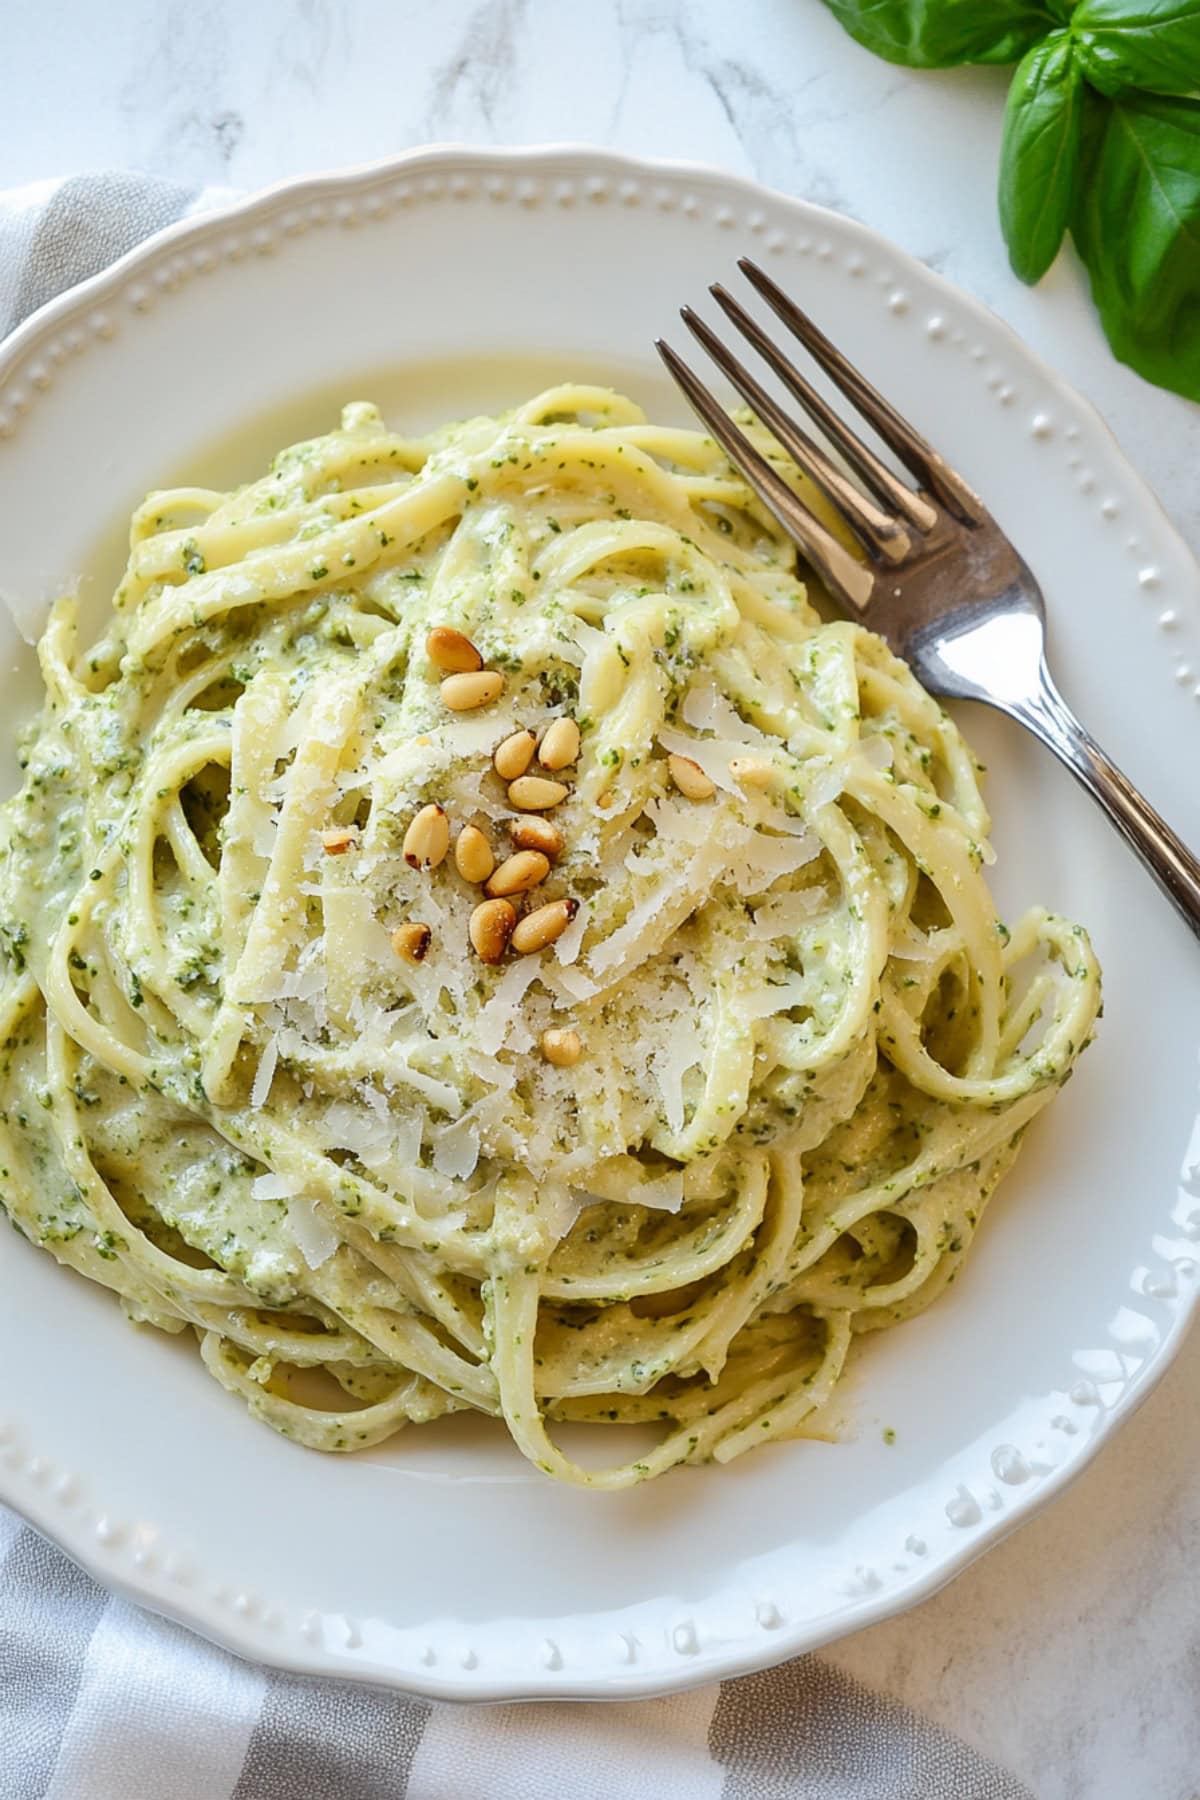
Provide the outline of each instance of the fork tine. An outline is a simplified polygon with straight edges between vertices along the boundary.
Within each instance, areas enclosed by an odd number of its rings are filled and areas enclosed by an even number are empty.
[[[830,441],[835,445],[878,499],[921,530],[929,531],[937,521],[936,508],[900,480],[866,445],[788,359],[760,325],[721,284],[714,284],[709,290],[735,326],[765,360]]]
[[[875,571],[858,560],[822,525],[753,446],[685,361],[663,339],[656,339],[656,349],[680,389],[757,495],[799,544],[834,596],[858,610],[865,608],[875,587]]]
[[[680,309],[685,324],[763,423],[806,474],[820,486],[867,549],[890,561],[901,562],[911,549],[911,538],[903,525],[865,498],[803,430],[791,419],[690,306]]]
[[[979,499],[941,457],[843,355],[798,306],[749,258],[740,258],[738,267],[789,329],[916,478],[956,516],[967,523],[980,523],[988,516]]]

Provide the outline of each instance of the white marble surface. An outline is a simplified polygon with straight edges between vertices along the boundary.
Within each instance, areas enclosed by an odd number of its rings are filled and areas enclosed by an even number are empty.
[[[516,143],[572,139],[720,164],[860,217],[987,301],[1096,403],[1194,545],[1200,549],[1200,409],[1151,388],[1113,362],[1083,296],[1083,276],[1068,252],[1035,293],[1009,274],[996,221],[994,183],[1005,78],[992,70],[915,76],[873,60],[848,40],[815,0],[436,0],[191,0],[41,0],[5,32],[5,119],[0,141],[0,186],[88,168],[135,165],[191,185],[218,183],[246,189],[310,169],[367,160],[424,141]],[[933,1716],[1018,1773],[1043,1800],[1194,1800],[1200,1789],[1200,1415],[1195,1403],[1200,1346],[1195,1339],[1149,1403],[1066,1496],[914,1614],[841,1642],[829,1654],[847,1670]]]

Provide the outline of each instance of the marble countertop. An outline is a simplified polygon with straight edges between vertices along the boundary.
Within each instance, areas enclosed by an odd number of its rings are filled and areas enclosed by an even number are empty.
[[[1113,361],[1087,302],[1083,274],[1068,251],[1036,292],[1023,288],[1009,272],[996,217],[994,189],[1005,79],[993,70],[914,75],[874,60],[845,37],[817,0],[464,0],[262,0],[128,0],[119,8],[75,0],[41,0],[8,35],[0,186],[101,167],[141,167],[180,181],[247,189],[316,168],[366,161],[424,141],[516,143],[574,139],[717,164],[861,218],[987,302],[1094,402],[1195,548],[1200,549],[1200,409],[1150,387]],[[825,1653],[845,1670],[935,1718],[1017,1773],[1042,1800],[1193,1800],[1200,1791],[1200,1609],[1194,1576],[1200,1536],[1200,1341],[1194,1337],[1155,1395],[1066,1495],[916,1612],[838,1643]]]

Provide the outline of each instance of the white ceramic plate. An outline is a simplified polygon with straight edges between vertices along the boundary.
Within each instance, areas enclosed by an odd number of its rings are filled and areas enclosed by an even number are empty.
[[[1200,1240],[1196,1098],[1200,957],[1196,946],[1081,793],[1017,728],[978,710],[965,722],[991,769],[1002,905],[1041,899],[1089,924],[1106,970],[1107,1009],[1101,1037],[1006,1181],[960,1282],[924,1317],[869,1342],[849,1394],[849,1441],[785,1446],[611,1497],[559,1488],[527,1468],[496,1427],[458,1416],[355,1459],[323,1458],[274,1437],[213,1384],[188,1345],[127,1327],[113,1300],[8,1233],[0,1245],[0,1492],[105,1582],[255,1659],[453,1698],[644,1695],[752,1669],[882,1618],[932,1591],[1074,1475],[1167,1365],[1193,1305]],[[0,590],[28,605],[80,574],[96,615],[118,572],[120,526],[147,486],[180,474],[226,482],[251,474],[278,443],[328,427],[341,398],[375,396],[407,426],[505,403],[570,374],[609,378],[666,415],[681,415],[650,346],[746,250],[762,258],[980,489],[1044,582],[1059,678],[1082,715],[1186,836],[1200,841],[1200,585],[1194,563],[1094,413],[981,307],[856,223],[711,172],[633,162],[588,150],[448,150],[277,189],[219,217],[168,231],[29,322],[0,353]],[[29,709],[35,694],[32,657],[0,618],[0,716]]]

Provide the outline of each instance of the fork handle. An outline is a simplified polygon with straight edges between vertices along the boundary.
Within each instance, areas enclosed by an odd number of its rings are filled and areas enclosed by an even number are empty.
[[[1037,692],[1029,698],[1015,699],[1004,708],[1041,738],[1100,804],[1112,823],[1145,864],[1194,933],[1200,938],[1200,862],[1078,721],[1057,690],[1043,660]]]

